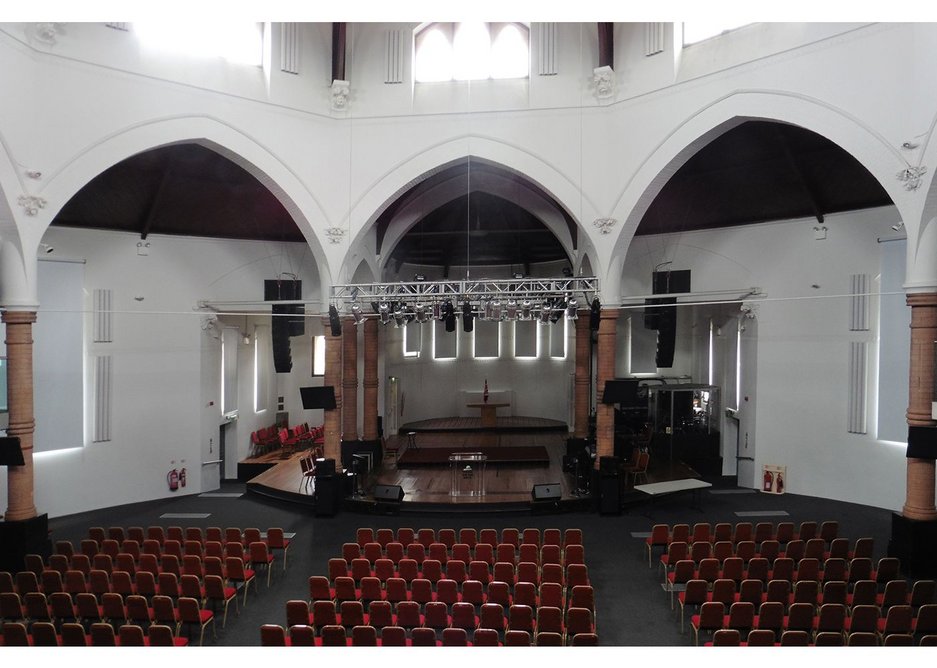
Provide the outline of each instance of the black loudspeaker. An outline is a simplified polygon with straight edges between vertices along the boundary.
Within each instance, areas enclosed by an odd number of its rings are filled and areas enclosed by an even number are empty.
[[[373,493],[376,501],[381,501],[386,502],[390,501],[395,502],[401,502],[404,496],[404,492],[401,486],[397,485],[375,485]]]
[[[621,509],[620,478],[616,476],[601,476],[599,479],[599,514],[621,514]]]
[[[332,304],[329,308],[329,319],[331,336],[338,337],[342,335],[342,328],[341,321],[338,314],[337,308]]]
[[[618,457],[610,456],[600,456],[599,467],[600,475],[604,477],[614,476],[618,476],[620,472],[620,461]]]
[[[264,285],[264,301],[295,300],[302,300],[301,280],[265,280]],[[300,304],[282,305],[273,304],[272,309],[274,316],[273,321],[281,320],[285,322],[288,333],[287,336],[300,336],[304,334],[304,306]]]
[[[675,349],[676,323],[676,311],[675,307],[665,307],[661,310],[659,321],[655,362],[657,368],[671,368],[673,364]]]
[[[568,455],[564,455],[562,462],[562,469],[564,473],[576,473],[578,469],[578,457]]]
[[[590,306],[590,330],[593,332],[598,332],[600,324],[601,305],[599,300],[595,297]]]
[[[383,426],[383,416],[379,415],[377,417],[377,426],[378,438],[383,437],[384,433]]]
[[[0,466],[22,466],[26,464],[22,453],[19,437],[0,437]]]
[[[314,498],[315,500],[315,515],[320,516],[334,516],[340,510],[344,481],[342,477],[332,475],[330,476],[316,477]]]
[[[334,476],[336,468],[335,460],[330,458],[318,458],[315,462],[315,476],[317,480],[321,477],[325,477]]]
[[[547,484],[542,484],[534,485],[531,492],[532,499],[535,501],[559,501],[561,496],[561,490],[560,483],[551,483]]]
[[[272,319],[272,325],[271,330],[275,373],[289,373],[292,368],[290,340],[289,337],[289,326],[285,318],[274,316]]]
[[[913,426],[909,426],[908,431],[908,444],[906,453],[906,457],[910,458],[931,459],[937,459],[937,427]]]

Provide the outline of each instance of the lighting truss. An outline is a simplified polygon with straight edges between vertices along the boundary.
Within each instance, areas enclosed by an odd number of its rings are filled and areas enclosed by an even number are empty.
[[[330,292],[330,303],[344,305],[348,310],[359,300],[363,303],[396,303],[415,312],[417,304],[430,310],[435,314],[440,313],[446,302],[464,307],[467,303],[475,315],[484,317],[487,305],[497,305],[501,318],[503,304],[513,305],[514,312],[521,311],[521,317],[530,318],[530,304],[558,303],[575,300],[574,295],[583,295],[583,303],[588,303],[600,295],[598,277],[564,277],[547,279],[528,278],[518,279],[439,281],[421,281],[390,283],[349,284],[332,286]],[[518,310],[516,304],[528,305]]]

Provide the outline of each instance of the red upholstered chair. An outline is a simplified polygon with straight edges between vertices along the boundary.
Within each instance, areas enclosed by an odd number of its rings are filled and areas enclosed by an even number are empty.
[[[909,604],[915,609],[928,604],[937,603],[937,597],[934,596],[937,594],[937,581],[933,580],[918,580],[913,583]]]
[[[530,544],[535,545],[539,549],[541,545],[541,534],[539,528],[525,528],[521,535],[521,544]]]
[[[63,623],[60,628],[61,634],[61,640],[60,645],[66,647],[84,647],[90,645],[90,638],[86,633],[84,627],[78,623]]]
[[[509,527],[507,528],[502,528],[500,542],[510,544],[516,547],[520,545],[520,533],[517,528]]]
[[[372,541],[365,544],[362,549],[362,557],[368,560],[371,565],[373,566],[377,560],[384,557],[383,549],[379,543]]]
[[[876,634],[878,625],[880,618],[880,613],[877,607],[873,605],[860,605],[852,608],[851,615],[844,621],[844,632],[848,635],[854,633],[867,633]]]
[[[309,609],[309,605],[307,601],[298,599],[287,600],[286,607],[286,619],[287,627],[291,627],[299,625],[312,625],[313,620]]]
[[[705,643],[706,646],[727,647],[736,647],[741,646],[741,633],[736,629],[718,629],[713,632],[712,641]]]
[[[398,626],[386,626],[381,630],[379,644],[386,647],[403,647],[408,645],[406,634],[406,630]],[[435,639],[433,644],[435,647]]]
[[[237,600],[237,591],[235,587],[231,586],[226,586],[222,577],[208,574],[203,578],[203,587],[205,595],[205,603],[214,613],[220,605],[223,610],[223,621],[222,626],[225,627],[228,608],[231,602],[234,601],[237,615],[239,611]]]
[[[116,628],[120,625],[128,622],[126,609],[124,605],[124,599],[120,594],[110,593],[103,596],[102,604],[103,616],[110,624]],[[32,596],[33,594],[27,595]]]
[[[98,647],[116,647],[118,643],[114,629],[110,624],[104,623],[93,623],[90,628],[91,646]]]
[[[356,543],[363,549],[367,543],[375,542],[374,532],[372,528],[368,527],[361,527],[356,530]]]
[[[438,601],[427,602],[424,608],[424,623],[426,627],[439,631],[450,626],[451,618],[448,613],[448,608],[446,604]]]
[[[886,582],[882,593],[877,594],[876,599],[876,603],[884,614],[892,605],[903,605],[908,603],[907,597],[909,589],[907,580],[902,579],[898,580],[897,579]]]
[[[409,527],[401,527],[397,529],[396,538],[397,542],[401,543],[405,548],[416,540],[416,535],[414,530]]]
[[[474,549],[478,541],[477,538],[477,531],[473,528],[460,528],[457,542],[468,545],[470,549]]]
[[[450,528],[445,528],[437,530],[436,534],[436,541],[446,546],[447,551],[451,549],[453,545],[457,542],[455,530]]]
[[[903,635],[911,633],[912,626],[914,618],[910,605],[894,605],[887,610],[885,617],[879,619],[877,629],[880,636],[883,641],[891,634],[901,634]]]
[[[749,646],[773,647],[775,643],[777,635],[774,630],[762,629],[755,629],[749,632],[746,643]]]
[[[185,555],[183,558],[182,567],[181,571],[182,575],[192,575],[198,578],[202,578],[204,575],[204,569],[201,557],[197,555]]]
[[[361,548],[356,542],[347,542],[342,545],[342,557],[349,565],[353,559],[362,557]]]
[[[262,570],[266,570],[267,574],[267,585],[269,588],[273,569],[274,555],[269,552],[266,542],[262,541],[254,541],[249,544],[249,563],[251,568],[256,572]]]
[[[848,562],[843,558],[831,557],[826,559],[822,564],[822,570],[819,576],[823,582],[846,582],[848,575]]]
[[[723,628],[725,613],[725,606],[720,602],[709,601],[703,604],[700,608],[700,613],[691,617],[691,626],[694,632],[694,644],[699,646],[699,636],[701,632],[713,633],[717,630]],[[591,631],[575,630],[568,614],[568,633],[587,632]],[[582,617],[582,613],[577,613],[573,616],[577,618]],[[569,610],[582,610],[574,608]]]
[[[325,576],[312,576],[308,577],[309,597],[310,602],[314,602],[318,600],[333,600],[335,597],[335,591],[330,586],[329,579]]]
[[[401,578],[390,578],[386,581],[384,594],[387,601],[394,605],[400,602],[410,600],[410,595],[406,581]]]
[[[374,647],[378,646],[377,630],[372,626],[368,625],[359,625],[353,627],[351,633],[351,645],[357,647]]]
[[[434,594],[431,582],[424,578],[415,578],[410,583],[410,600],[417,602],[422,607],[434,600]]]
[[[537,564],[530,562],[523,562],[523,561],[518,564],[516,572],[516,579],[518,583],[523,582],[529,582],[539,587],[540,576]]]
[[[419,604],[412,601],[402,601],[396,604],[396,625],[401,626],[409,630],[424,626],[425,617],[421,614]]]
[[[371,603],[368,608],[368,623],[381,631],[386,627],[396,626],[396,620],[389,602],[381,600],[371,601]]]
[[[399,561],[405,557],[405,549],[402,543],[398,541],[388,543],[384,548],[385,557],[391,560],[395,566],[399,563]]]
[[[592,587],[588,585],[578,585],[570,589],[570,595],[568,599],[568,607],[586,608],[593,612],[593,617],[595,614],[595,600],[594,591]]]
[[[454,580],[448,579],[443,579],[437,582],[436,591],[436,600],[444,603],[449,606],[461,600],[458,589],[458,585]]]
[[[149,646],[149,642],[145,635],[142,627],[132,624],[128,624],[121,626],[118,630],[118,644],[122,647],[138,647]]]
[[[772,538],[782,544],[786,543],[796,538],[794,528],[793,522],[779,522],[773,535]]]
[[[451,549],[451,559],[462,561],[467,565],[472,559],[472,548],[466,543],[460,542],[454,544]]]
[[[688,606],[693,612],[690,614],[695,614],[704,603],[710,600],[708,596],[708,583],[704,580],[692,579],[687,582],[683,591],[678,592],[677,599],[680,608],[681,632],[683,632],[685,624],[685,611]],[[572,588],[572,593],[570,603],[571,606],[580,607],[587,607],[582,605],[576,605],[576,603],[581,603],[584,595],[580,593],[584,587],[580,585]],[[590,609],[594,610],[594,601]]]
[[[657,524],[652,527],[651,535],[645,539],[645,545],[648,557],[649,568],[652,567],[652,556],[654,548],[661,548],[666,550],[670,542],[670,537],[669,526],[666,524]]]
[[[330,625],[338,625],[340,621],[337,615],[335,603],[331,601],[318,600],[313,602],[312,611],[312,625],[316,631],[320,635],[323,628]]]
[[[494,549],[490,544],[479,542],[476,546],[474,552],[474,560],[483,562],[489,565],[489,569],[495,560]]]
[[[360,600],[360,591],[356,588],[354,579],[350,577],[346,576],[336,578],[334,584],[335,599],[337,603],[350,600]]]
[[[412,542],[406,546],[405,551],[406,557],[414,561],[419,565],[422,565],[426,555],[426,549],[420,542]]]
[[[777,540],[769,539],[759,544],[758,556],[764,558],[773,563],[774,560],[780,556],[780,544]]]
[[[814,634],[818,634],[828,632],[842,636],[847,610],[845,605],[830,603],[820,606],[818,614],[815,618],[813,630]]]
[[[423,562],[421,572],[422,577],[434,584],[444,577],[442,566],[438,560],[434,559],[425,559]]]
[[[466,562],[455,559],[451,559],[447,562],[446,569],[446,577],[456,582],[461,585],[466,579]]]
[[[496,647],[500,645],[498,632],[490,629],[478,628],[473,635],[473,646],[478,647]]]
[[[468,634],[466,630],[461,628],[448,628],[443,630],[442,635],[442,646],[453,647],[467,647],[471,645],[468,640]]]
[[[811,603],[796,603],[789,606],[788,613],[785,617],[784,626],[785,630],[805,631],[811,634],[813,629],[815,604]]]
[[[497,530],[490,528],[483,528],[478,533],[476,548],[478,544],[485,544],[489,545],[493,548],[499,544],[499,539]]]
[[[287,637],[285,631],[282,626],[274,624],[264,624],[260,626],[261,647],[282,647],[289,646],[292,644]]]
[[[531,646],[531,635],[529,631],[519,630],[509,630],[505,633],[504,646]]]
[[[506,621],[504,612],[505,608],[501,604],[489,602],[481,606],[480,610],[478,628],[496,630],[499,634],[503,633],[506,627]]]
[[[461,597],[461,602],[469,603],[475,606],[480,606],[487,602],[487,598],[485,593],[483,584],[477,580],[467,580],[462,584]]]
[[[729,608],[729,613],[728,618],[724,622],[724,627],[738,630],[744,638],[754,626],[755,606],[749,602],[735,602]]]
[[[148,628],[153,621],[153,610],[149,607],[147,599],[139,595],[130,595],[125,600],[126,616],[129,624],[140,626],[142,628]]]
[[[494,563],[492,581],[497,581],[506,583],[512,589],[516,582],[516,569],[513,562],[506,562],[498,561]]]
[[[495,580],[489,583],[487,593],[487,603],[495,603],[507,608],[512,604],[512,598],[509,584],[502,581]]]
[[[283,529],[279,527],[270,527],[267,531],[267,537],[266,541],[269,548],[274,554],[282,554],[283,568],[286,571],[286,559],[291,541],[285,537]]]
[[[350,575],[356,583],[360,583],[363,578],[371,577],[373,574],[369,560],[363,557],[353,559],[350,563]]]
[[[736,589],[734,581],[725,579],[718,579],[712,584],[712,588],[708,596],[708,600],[721,602],[727,609],[735,602],[736,594]]]
[[[534,616],[533,610],[530,606],[517,604],[516,603],[508,609],[508,631],[518,630],[527,631],[532,637],[535,631]]]
[[[340,614],[341,624],[348,629],[363,625],[366,623],[363,605],[360,601],[354,600],[349,601],[342,601],[340,605]]]
[[[403,558],[397,565],[398,576],[405,580],[408,584],[415,579],[420,577],[420,573],[419,566],[414,559],[407,558]]]
[[[193,629],[198,626],[200,636],[199,641],[200,647],[203,643],[205,628],[210,624],[212,625],[213,637],[215,636],[214,617],[213,611],[201,608],[199,602],[195,599],[187,597],[181,597],[177,602],[177,608],[179,613],[180,623],[180,629],[184,628]]]
[[[809,645],[810,637],[811,637],[809,632],[801,630],[788,630],[781,633],[780,646],[792,646],[805,647]]]
[[[479,620],[475,613],[475,605],[465,602],[460,602],[451,605],[451,627],[462,629],[468,632],[478,628]]]
[[[527,582],[518,582],[515,586],[513,597],[513,605],[525,605],[535,609],[539,603],[538,589],[533,583]]]
[[[441,565],[445,566],[448,560],[449,555],[447,546],[441,542],[433,542],[427,549],[427,558],[438,561]]]
[[[350,644],[351,639],[347,638],[345,628],[338,625],[326,625],[321,629],[319,641],[321,641],[321,646],[326,647],[345,647]]]
[[[243,561],[236,557],[227,557],[225,561],[225,572],[229,581],[242,587],[244,592],[244,604],[246,607],[247,601],[247,594],[249,590],[249,585],[255,580],[255,574],[253,570],[245,567]]]
[[[383,528],[377,528],[375,535],[375,539],[384,549],[390,543],[396,541],[393,529]]]
[[[540,548],[532,543],[522,543],[518,549],[518,562],[528,562],[533,563],[539,566],[540,562]]]
[[[517,549],[514,545],[507,543],[500,543],[496,546],[495,555],[495,563],[501,562],[506,563],[515,564],[517,555],[516,556]]]
[[[579,633],[572,636],[572,640],[568,643],[572,646],[598,646],[599,642],[597,634],[593,633]]]
[[[561,549],[559,545],[545,545],[541,547],[540,560],[541,565],[551,564],[560,565],[563,563],[562,558]]]
[[[541,586],[546,583],[554,583],[565,587],[565,581],[563,568],[560,564],[550,564],[544,564],[541,568]]]
[[[381,582],[385,583],[389,579],[396,576],[396,571],[395,564],[390,559],[384,558],[379,558],[374,563],[374,574]]]
[[[441,646],[442,643],[436,639],[436,633],[433,629],[427,628],[414,628],[411,632],[411,636],[410,645],[414,647],[432,647]]]
[[[327,570],[329,581],[334,584],[336,578],[348,576],[350,575],[349,563],[343,558],[337,557],[328,559]]]
[[[424,547],[424,549],[428,551],[431,544],[436,542],[436,534],[434,529],[430,528],[422,528],[417,531],[416,541]]]
[[[562,647],[564,644],[563,639],[563,635],[559,633],[550,631],[537,631],[535,638],[535,645],[545,647]]]
[[[490,579],[490,572],[487,562],[474,560],[469,563],[469,570],[468,575],[469,579],[481,582],[483,586],[487,586]]]
[[[564,618],[563,609],[553,606],[541,605],[536,612],[536,629],[538,634],[545,632],[555,633],[560,636],[561,642],[565,635]]]
[[[362,578],[359,584],[360,588],[360,599],[367,607],[374,601],[378,601],[383,600],[384,594],[381,582],[377,577],[370,576]]]

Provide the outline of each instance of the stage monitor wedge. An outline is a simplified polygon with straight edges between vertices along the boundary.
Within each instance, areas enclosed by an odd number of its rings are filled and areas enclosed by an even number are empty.
[[[547,484],[537,484],[533,486],[531,493],[532,499],[535,501],[559,501],[561,497],[561,487],[560,483],[551,483]]]
[[[392,502],[401,502],[404,496],[404,492],[401,486],[397,485],[375,485],[373,493],[375,501]]]
[[[335,409],[337,405],[334,390],[334,386],[323,386],[321,387],[304,387],[300,388],[301,397],[304,409]]]

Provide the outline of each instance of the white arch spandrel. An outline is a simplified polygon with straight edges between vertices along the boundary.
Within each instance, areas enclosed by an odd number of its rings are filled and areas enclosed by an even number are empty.
[[[613,209],[612,217],[621,222],[614,231],[614,242],[598,246],[597,266],[607,269],[603,275],[603,291],[608,299],[616,301],[621,297],[617,293],[624,258],[638,225],[648,208],[670,177],[695,153],[718,136],[748,120],[761,120],[788,123],[810,130],[832,141],[851,154],[879,181],[906,221],[913,204],[894,174],[908,165],[897,149],[891,146],[881,135],[844,111],[812,98],[797,94],[773,91],[737,91],[715,100],[689,115],[686,120],[663,137],[655,149],[641,161],[640,165],[627,181]]]
[[[138,153],[168,145],[182,143],[197,143],[222,155],[249,172],[274,194],[291,215],[310,247],[319,272],[323,304],[327,301],[328,288],[341,262],[341,249],[326,249],[320,241],[329,225],[323,209],[303,180],[286,164],[257,141],[223,121],[207,116],[184,116],[146,122],[111,134],[78,154],[44,180],[42,195],[48,202],[42,218],[44,232],[60,209],[87,182],[116,163]]]

